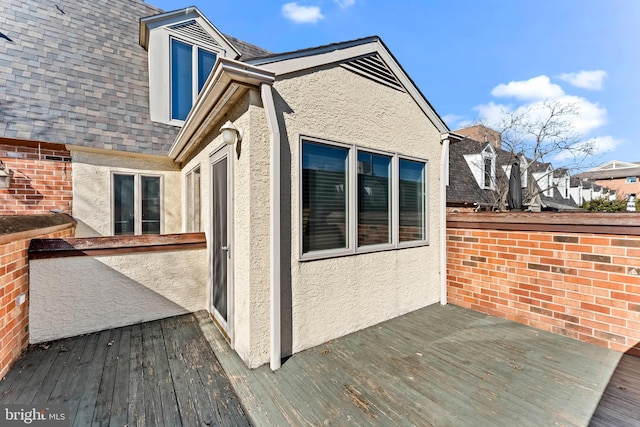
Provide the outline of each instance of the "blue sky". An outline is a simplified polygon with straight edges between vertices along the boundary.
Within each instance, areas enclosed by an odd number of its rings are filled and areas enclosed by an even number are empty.
[[[595,165],[609,160],[640,161],[640,144],[635,140],[640,130],[640,0],[554,0],[538,1],[512,0],[414,0],[393,2],[378,0],[300,0],[296,2],[253,0],[151,0],[150,4],[169,10],[195,5],[223,32],[275,52],[283,52],[375,35],[380,37],[452,130],[481,119],[491,121],[501,109],[514,110],[551,99],[571,102],[580,109],[581,115],[575,126],[585,140],[595,139],[597,152],[590,161]]]

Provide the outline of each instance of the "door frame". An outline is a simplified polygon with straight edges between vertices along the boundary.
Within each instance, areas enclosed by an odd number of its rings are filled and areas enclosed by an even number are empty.
[[[234,346],[234,285],[233,264],[235,249],[233,218],[233,154],[232,146],[224,145],[219,147],[210,155],[209,162],[209,173],[211,178],[209,183],[210,195],[210,219],[209,228],[212,237],[215,218],[213,216],[214,210],[213,189],[214,181],[213,166],[220,161],[227,161],[227,246],[231,248],[227,253],[227,317],[226,322],[214,307],[213,294],[214,279],[213,274],[213,258],[215,254],[215,248],[211,247],[209,259],[209,269],[211,272],[209,282],[209,305],[208,310],[229,342],[232,349]]]

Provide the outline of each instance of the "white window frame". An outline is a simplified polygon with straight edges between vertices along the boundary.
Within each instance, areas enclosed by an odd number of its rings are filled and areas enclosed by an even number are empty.
[[[202,169],[200,163],[188,171],[185,175],[185,224],[184,226],[185,232],[199,232],[203,231],[202,216]],[[200,182],[199,187],[199,192],[196,194],[193,176],[194,178],[197,170],[199,173],[199,178]],[[195,219],[193,215],[196,211],[196,206],[197,204],[199,209],[199,226],[195,228]],[[198,197],[199,201],[196,205],[194,195]],[[189,179],[190,175],[192,177],[191,182],[191,186]],[[190,193],[193,197],[189,200]]]
[[[206,47],[195,42],[176,35],[172,33],[168,33],[168,73],[167,71],[168,78],[167,85],[168,91],[167,93],[169,120],[168,124],[178,126],[184,126],[184,120],[178,119],[172,117],[172,98],[173,94],[172,85],[172,52],[173,40],[191,46],[192,54],[192,109],[196,101],[199,94],[198,91],[198,49],[201,49],[216,55],[216,63],[219,58],[224,56],[224,51],[207,46]]]
[[[482,189],[495,190],[496,172],[496,155],[491,145],[487,145],[482,152],[481,171],[481,177]],[[487,184],[486,179],[485,166],[486,160],[491,160],[490,182]]]
[[[299,261],[308,261],[405,248],[425,246],[430,245],[429,220],[429,160],[353,144],[338,142],[315,137],[300,135],[298,145],[298,221],[298,229]],[[302,160],[303,146],[305,142],[317,143],[348,150],[347,159],[348,168],[347,175],[347,181],[348,195],[346,213],[346,229],[347,247],[343,248],[313,251],[304,253],[303,218],[303,175]],[[358,155],[360,151],[392,157],[390,174],[391,186],[391,243],[387,243],[358,246],[358,194],[358,178],[357,163]],[[399,172],[400,159],[418,162],[424,164],[424,198],[423,202],[424,210],[424,239],[404,242],[399,242],[399,189],[400,185]]]
[[[160,204],[160,234],[164,234],[164,177],[160,174],[151,174],[117,170],[112,170],[110,174],[110,215],[109,219],[110,227],[110,234],[115,237],[115,225],[114,221],[115,205],[114,175],[134,176],[134,231],[133,235],[142,235],[142,206],[141,181],[143,177],[159,178]]]

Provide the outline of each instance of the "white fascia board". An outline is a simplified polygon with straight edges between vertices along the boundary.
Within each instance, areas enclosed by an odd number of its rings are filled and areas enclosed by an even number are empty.
[[[215,118],[210,116],[218,114],[234,96],[239,87],[254,87],[259,88],[262,83],[272,85],[275,80],[274,74],[263,69],[233,60],[219,57],[211,74],[202,90],[168,153],[169,157],[179,162],[185,158],[191,147],[197,145],[198,141],[194,136],[200,136],[204,134],[202,127],[213,123]]]
[[[278,76],[334,64],[373,53],[378,53],[382,59],[441,134],[450,133],[448,128],[405,72],[377,36],[364,39],[342,43],[309,50],[296,52],[248,61],[250,63],[258,65],[262,68],[272,71]]]
[[[139,43],[143,48],[148,49],[149,37],[150,30],[160,27],[173,25],[185,21],[199,19],[201,24],[204,24],[204,28],[212,37],[218,41],[225,51],[230,51],[235,53],[234,60],[240,56],[240,52],[229,41],[199,10],[197,7],[192,6],[186,8],[147,17],[140,19],[139,39]]]

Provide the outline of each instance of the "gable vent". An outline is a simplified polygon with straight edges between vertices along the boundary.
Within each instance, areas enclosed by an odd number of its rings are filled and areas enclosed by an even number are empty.
[[[207,45],[211,47],[221,47],[221,45],[194,20],[191,20],[169,27],[175,34],[184,36],[194,41],[196,41],[200,44]]]
[[[394,74],[388,67],[378,54],[373,54],[368,56],[362,57],[345,62],[339,65],[351,71],[400,91],[405,92],[404,87]]]

